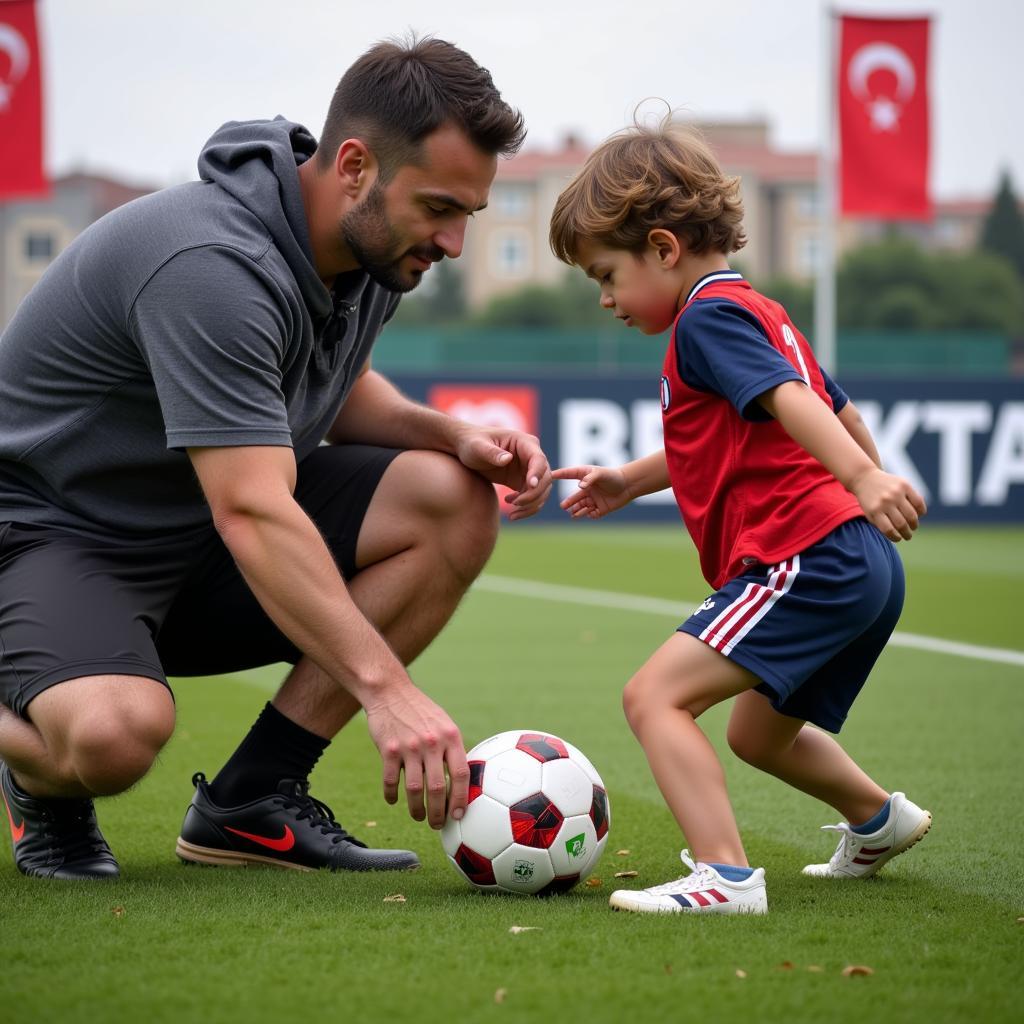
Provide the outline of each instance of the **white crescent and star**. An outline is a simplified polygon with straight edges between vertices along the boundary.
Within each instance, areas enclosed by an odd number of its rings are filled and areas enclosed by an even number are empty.
[[[0,80],[0,113],[8,107],[14,86],[23,78],[28,69],[30,62],[30,53],[29,48],[23,36],[10,25],[0,23],[0,52],[6,53],[9,59],[10,67],[6,80]]]
[[[902,108],[915,93],[917,76],[913,63],[904,51],[891,43],[875,42],[864,46],[855,52],[848,65],[847,78],[851,91],[855,97],[863,102],[867,108],[873,130],[880,132],[894,132],[898,130],[899,118]],[[893,73],[896,79],[896,87],[894,96],[873,95],[868,85],[871,75],[877,70],[887,70]]]

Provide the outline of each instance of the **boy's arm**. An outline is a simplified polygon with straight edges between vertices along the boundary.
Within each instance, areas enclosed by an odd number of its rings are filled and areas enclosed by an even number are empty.
[[[840,422],[856,443],[871,459],[878,468],[882,468],[881,458],[873,439],[859,411],[849,399],[837,415]]]
[[[589,465],[561,468],[552,472],[552,479],[574,479],[579,481],[578,489],[560,503],[560,507],[569,512],[572,517],[600,518],[623,507],[636,498],[662,490],[670,485],[665,452],[661,449],[645,457],[618,467],[604,467]]]
[[[868,519],[891,540],[910,539],[918,524],[918,517],[926,512],[925,502],[908,481],[881,470],[870,452],[860,445],[841,420],[818,395],[802,382],[789,381],[763,392],[757,400],[780,424],[793,439],[827,469],[856,497]]]

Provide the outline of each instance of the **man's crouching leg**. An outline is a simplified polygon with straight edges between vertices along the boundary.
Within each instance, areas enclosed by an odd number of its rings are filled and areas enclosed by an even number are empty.
[[[90,676],[59,683],[36,696],[28,706],[28,721],[3,708],[0,719],[0,784],[11,831],[16,865],[25,874],[39,877],[68,879],[117,877],[118,865],[98,828],[91,797],[118,794],[133,785],[146,773],[174,729],[174,706],[169,689],[154,679],[130,676]]]
[[[200,773],[193,779],[196,791],[176,849],[182,860],[221,865],[268,864],[303,870],[325,867],[332,870],[406,870],[420,866],[417,856],[408,850],[367,849],[336,821],[330,809],[310,796],[307,779],[328,741],[361,709],[358,703],[308,658],[301,658],[234,754],[211,784]],[[409,451],[393,456],[374,486],[356,536],[340,537],[330,506],[320,507],[314,518],[342,566],[348,566],[348,587],[353,600],[405,664],[409,664],[441,630],[488,559],[497,537],[497,504],[493,486],[453,458],[437,452]],[[337,453],[323,448],[316,455],[328,466]],[[352,497],[338,493],[338,508]]]

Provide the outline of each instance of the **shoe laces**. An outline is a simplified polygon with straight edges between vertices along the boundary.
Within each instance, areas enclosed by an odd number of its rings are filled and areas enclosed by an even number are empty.
[[[829,867],[836,868],[852,855],[852,851],[848,851],[848,846],[852,843],[854,835],[849,825],[844,821],[836,825],[827,825],[821,826],[821,831],[834,831],[840,833],[838,845],[829,862]]]
[[[279,784],[283,806],[297,809],[296,820],[307,820],[311,828],[318,828],[323,836],[328,836],[334,844],[345,842],[366,849],[366,845],[350,834],[334,817],[334,813],[326,804],[310,795],[308,780],[285,780]]]
[[[690,873],[670,882],[652,887],[646,890],[655,895],[669,895],[676,892],[699,890],[714,884],[718,881],[717,873],[707,865],[694,863],[687,848],[680,852],[680,860],[690,869]]]
[[[98,827],[92,800],[56,800],[41,802],[41,830],[49,841],[61,849],[66,863],[97,854],[109,852],[109,848]]]

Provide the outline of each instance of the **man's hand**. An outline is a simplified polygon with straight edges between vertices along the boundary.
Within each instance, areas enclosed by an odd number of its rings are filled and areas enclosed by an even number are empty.
[[[457,726],[439,706],[411,684],[399,690],[392,688],[378,698],[365,703],[369,731],[382,756],[384,795],[389,804],[397,803],[400,773],[404,772],[408,809],[413,818],[421,822],[425,816],[432,828],[439,829],[445,824],[446,812],[456,819],[462,818],[468,803],[469,769],[461,736]]]
[[[894,542],[904,539],[909,541],[919,524],[919,517],[927,512],[925,500],[907,480],[873,467],[858,476],[851,484],[849,489],[857,499],[868,520],[887,537]]]
[[[466,467],[474,470],[491,482],[510,487],[515,493],[506,496],[505,501],[512,506],[509,517],[513,521],[530,517],[540,510],[549,495],[552,483],[550,467],[536,437],[517,431],[468,426],[461,431],[455,443],[455,454]]]
[[[629,491],[625,474],[621,468],[586,465],[555,469],[552,474],[553,479],[574,479],[579,481],[578,489],[559,504],[573,518],[587,517],[597,519],[616,511],[629,503],[634,497]]]

